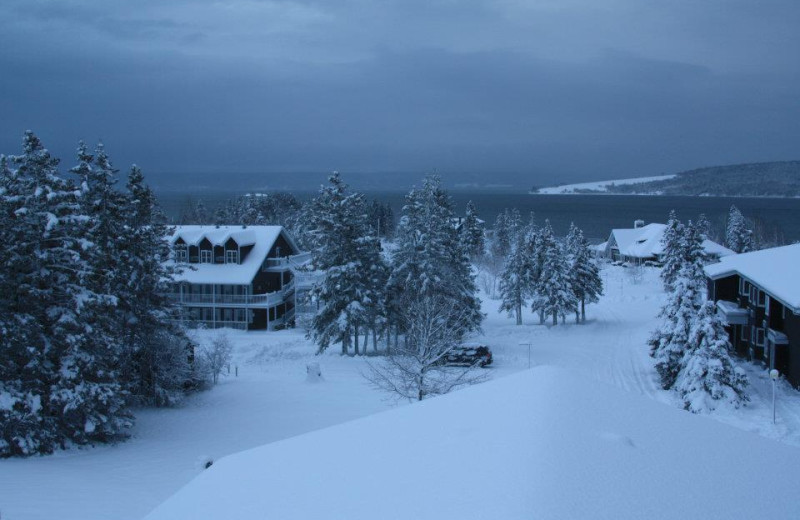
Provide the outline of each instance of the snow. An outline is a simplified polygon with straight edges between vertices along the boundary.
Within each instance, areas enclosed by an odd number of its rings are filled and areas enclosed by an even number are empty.
[[[628,185],[670,179],[675,178],[675,174],[666,175],[634,178],[610,180],[564,185],[552,187],[540,188],[535,194],[557,195],[568,194],[586,194],[581,192],[585,190],[591,190],[593,194],[615,194],[607,190],[610,185]]]
[[[625,228],[613,229],[609,241],[613,238],[621,254],[633,258],[650,258],[659,256],[664,253],[663,237],[667,227],[664,223],[651,223],[638,228]],[[732,250],[705,238],[701,244],[706,254],[716,257],[721,257],[735,254]]]
[[[418,404],[243,452],[220,460],[145,519],[150,520],[178,520],[279,518],[283,520],[321,518],[375,519],[580,518],[649,519],[702,518],[794,518],[800,452],[685,412],[654,404],[648,399],[579,376],[564,369],[545,366]],[[753,493],[753,483],[760,482],[757,501]]]
[[[254,244],[253,248],[240,264],[210,264],[202,263],[182,264],[186,267],[175,277],[177,281],[183,281],[194,284],[226,284],[243,285],[250,284],[262,265],[274,243],[283,231],[282,226],[249,226],[245,228],[241,226],[211,226],[185,225],[176,227],[169,241],[173,243],[181,237],[188,245],[198,245],[204,238],[208,238],[212,244],[222,246],[228,239],[232,238],[241,246]]]
[[[705,267],[705,273],[713,279],[718,279],[737,274],[747,279],[769,294],[794,310],[795,314],[800,314],[800,244],[791,245],[723,257],[720,262]]]
[[[346,491],[355,509],[373,493],[397,507],[398,516],[413,506],[416,479],[433,480],[447,498],[457,493],[437,480],[441,477],[460,479],[459,500],[441,500],[438,518],[477,517],[462,501],[493,518],[520,517],[536,505],[539,517],[626,517],[626,507],[639,518],[674,512],[670,517],[703,518],[793,518],[782,498],[773,495],[772,480],[780,491],[800,473],[797,459],[800,443],[800,394],[782,380],[777,387],[777,425],[772,424],[772,384],[765,369],[742,363],[750,381],[751,402],[742,408],[698,417],[682,411],[679,397],[660,389],[645,340],[660,321],[656,316],[664,297],[657,269],[645,268],[638,284],[625,267],[604,267],[605,295],[598,304],[588,305],[586,325],[539,326],[537,317],[526,310],[522,327],[497,310],[499,302],[482,295],[485,336],[473,339],[492,348],[494,363],[486,371],[496,381],[399,409],[361,379],[368,359],[341,357],[333,350],[320,356],[301,331],[257,332],[225,331],[234,346],[232,373],[213,389],[193,396],[176,409],[138,410],[133,439],[117,445],[71,450],[45,457],[0,460],[0,509],[5,520],[139,520],[187,484],[186,492],[260,452],[278,457],[235,477],[236,486],[274,497],[271,486],[285,477],[296,485],[281,487],[299,512],[324,505],[340,479],[350,483]],[[402,481],[380,469],[381,463],[401,463],[419,449],[437,453]],[[375,433],[405,417],[417,424],[441,413],[446,416],[419,428],[403,428],[381,440],[382,451],[377,451]],[[654,499],[656,485],[666,481],[675,494],[663,497],[664,513],[652,512],[646,499]],[[335,449],[317,450],[301,437],[274,445],[290,449],[284,457],[268,444],[302,435],[327,443],[339,440]],[[307,366],[319,362],[322,380],[308,383]],[[343,430],[309,433],[370,415],[371,419],[342,426]],[[395,485],[406,485],[392,498],[380,489]],[[264,508],[254,518],[283,518]],[[349,517],[330,508],[320,517]],[[521,375],[527,367],[529,342],[534,370]],[[455,457],[449,441],[465,450]],[[374,466],[358,452],[378,457]],[[672,436],[687,443],[677,451]],[[493,421],[507,427],[490,433]],[[208,459],[215,461],[208,471],[201,468]],[[237,518],[228,512],[216,518]],[[329,474],[339,461],[339,473]]]

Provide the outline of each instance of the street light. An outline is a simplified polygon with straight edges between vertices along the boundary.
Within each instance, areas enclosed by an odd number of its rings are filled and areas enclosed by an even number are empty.
[[[531,367],[531,343],[519,343],[520,346],[527,346],[528,348],[528,369],[532,368]]]
[[[776,422],[776,384],[780,374],[777,369],[772,369],[769,373],[770,377],[772,381],[773,391],[773,397],[772,401],[773,407],[773,424],[777,423]]]

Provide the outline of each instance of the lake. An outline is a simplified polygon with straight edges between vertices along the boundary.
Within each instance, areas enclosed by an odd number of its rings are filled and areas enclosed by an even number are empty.
[[[612,228],[633,227],[634,220],[641,219],[647,222],[666,222],[670,210],[674,209],[682,220],[695,219],[703,212],[718,233],[722,233],[730,206],[734,203],[749,219],[755,219],[768,234],[780,233],[786,242],[800,241],[800,199],[654,196],[600,195],[532,195],[525,193],[485,193],[473,191],[450,191],[458,214],[463,214],[467,202],[472,199],[481,217],[491,226],[498,214],[506,208],[517,208],[526,220],[529,213],[534,212],[539,223],[549,218],[557,234],[564,235],[571,221],[581,227],[588,238],[595,242],[605,240]],[[177,218],[189,195],[171,191],[158,194],[163,210],[172,218]],[[405,192],[366,192],[367,197],[391,204],[397,218],[401,212]],[[191,192],[193,200],[202,199],[211,208],[238,194],[229,192]],[[298,198],[307,199],[314,196],[316,192],[294,192]]]

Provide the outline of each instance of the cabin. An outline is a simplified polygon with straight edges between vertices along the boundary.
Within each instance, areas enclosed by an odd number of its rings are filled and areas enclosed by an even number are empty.
[[[715,302],[718,314],[725,321],[731,344],[738,355],[747,359],[762,362],[771,369],[777,369],[796,387],[800,386],[800,244],[786,246],[724,257],[719,263],[709,265],[704,268],[708,283],[708,299]]]
[[[302,252],[282,226],[216,226],[188,225],[177,226],[168,238],[172,251],[171,261],[179,266],[168,298],[180,307],[180,319],[190,326],[204,326],[210,328],[230,327],[245,330],[272,329],[290,324],[294,318],[298,300],[298,292],[306,288],[297,283],[297,269],[310,260],[310,254]]]
[[[645,225],[643,221],[636,220],[633,228],[613,229],[607,241],[602,246],[604,250],[597,255],[613,261],[621,261],[639,265],[649,261],[654,262],[662,262],[665,253],[663,240],[667,225],[658,223],[652,223]],[[721,258],[735,253],[731,250],[713,241],[705,239],[702,245],[705,253],[711,262],[716,262]]]

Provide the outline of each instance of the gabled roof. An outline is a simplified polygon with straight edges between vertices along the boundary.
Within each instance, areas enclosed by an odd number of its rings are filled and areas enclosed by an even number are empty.
[[[237,242],[240,247],[252,245],[253,249],[247,255],[242,264],[209,264],[197,263],[187,264],[174,280],[196,284],[224,284],[245,285],[251,283],[275,242],[281,234],[299,252],[293,241],[281,226],[217,226],[189,225],[185,226],[176,226],[173,233],[169,238],[171,245],[180,238],[190,245],[198,245],[206,237],[214,246],[223,245],[231,238]]]
[[[706,266],[704,270],[707,276],[713,279],[717,279],[735,275],[742,276],[790,308],[796,313],[800,313],[800,244],[791,245],[723,257],[719,263]]]
[[[647,258],[656,257],[664,253],[663,237],[667,227],[666,224],[652,223],[639,228],[631,228],[613,229],[611,234],[621,254],[629,257],[640,258]],[[713,241],[706,239],[701,243],[706,254],[721,257],[734,254],[734,252]]]

